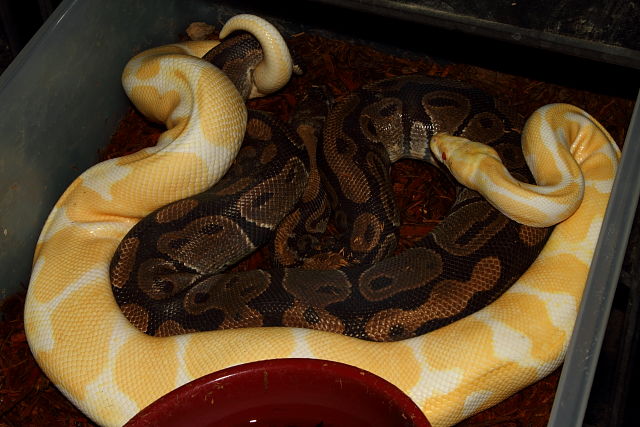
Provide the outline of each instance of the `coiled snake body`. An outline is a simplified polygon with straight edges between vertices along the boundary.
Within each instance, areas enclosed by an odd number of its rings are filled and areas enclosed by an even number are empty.
[[[289,148],[294,137],[276,139],[281,132],[271,120],[251,117],[246,137],[271,135],[274,142],[253,160],[254,169],[274,163],[263,178],[255,171],[234,173],[203,194],[181,200],[160,209],[145,218],[128,233],[117,251],[111,268],[115,297],[128,318],[145,332],[160,336],[204,330],[253,326],[285,326],[318,329],[376,341],[389,341],[421,335],[474,312],[496,299],[524,272],[541,250],[550,230],[522,225],[505,217],[477,193],[462,187],[448,218],[416,247],[391,258],[386,257],[395,247],[394,225],[398,223],[389,176],[390,163],[401,157],[424,158],[433,162],[427,143],[436,132],[449,132],[496,147],[509,161],[513,172],[527,173],[519,148],[519,134],[507,131],[514,126],[486,94],[457,82],[410,75],[369,85],[338,103],[327,119],[324,142],[317,151],[322,174],[331,185],[330,193],[340,200],[339,215],[348,226],[347,257],[352,253],[363,264],[334,270],[280,269],[218,274],[219,268],[245,254],[240,250],[257,246],[262,229],[274,227],[297,199],[306,177],[303,159]],[[312,211],[308,216],[316,219],[319,214]],[[237,195],[225,204],[223,198]],[[226,242],[221,251],[218,241]],[[307,222],[305,215],[297,222]]]
[[[532,173],[552,201],[566,196],[563,188],[574,186],[573,196],[585,194],[577,210],[555,228],[539,256],[522,276],[498,299],[476,313],[431,332],[398,342],[376,343],[333,333],[294,328],[247,328],[185,334],[161,338],[144,335],[124,317],[112,295],[109,280],[109,262],[120,241],[141,217],[172,202],[201,192],[218,180],[229,166],[209,160],[234,156],[244,135],[246,115],[240,94],[222,72],[189,56],[201,56],[212,46],[199,43],[158,48],[140,55],[128,64],[122,79],[137,107],[150,117],[166,122],[169,129],[154,148],[99,164],[82,174],[65,192],[50,215],[39,239],[25,311],[25,328],[32,352],[49,377],[75,404],[100,424],[120,425],[157,398],[192,379],[223,368],[245,362],[284,357],[310,357],[346,362],[384,377],[405,391],[423,409],[434,426],[451,424],[497,402],[554,369],[561,362],[572,327],[620,153],[606,131],[588,114],[573,106],[555,104],[541,108],[528,121],[523,132],[527,157],[552,159],[540,163]],[[431,141],[432,152],[445,162],[459,180],[471,177],[471,184],[499,206],[505,194],[491,195],[492,182],[509,187],[495,151],[439,132]],[[268,93],[287,81],[291,63],[275,71],[271,67],[279,54],[266,51],[253,92]],[[249,31],[274,33],[261,19],[239,16],[223,33],[239,23],[249,22]],[[521,206],[536,195],[514,191],[511,198]],[[572,157],[576,162],[564,168],[564,161]],[[529,210],[516,208],[513,215]],[[175,334],[177,327],[164,326]],[[215,112],[203,106],[216,105]]]

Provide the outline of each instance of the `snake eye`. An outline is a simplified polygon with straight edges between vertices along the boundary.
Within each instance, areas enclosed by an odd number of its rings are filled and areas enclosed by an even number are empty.
[[[446,154],[447,153],[443,151],[441,154],[442,161],[445,162],[447,158]]]

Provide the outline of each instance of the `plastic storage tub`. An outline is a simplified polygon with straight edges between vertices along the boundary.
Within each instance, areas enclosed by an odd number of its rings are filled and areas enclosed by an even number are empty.
[[[19,290],[20,285],[28,282],[35,243],[45,219],[60,194],[77,175],[95,162],[98,149],[105,146],[129,103],[121,89],[120,74],[126,61],[135,53],[147,47],[175,41],[175,36],[191,22],[205,19],[209,22],[218,24],[234,14],[257,11],[289,34],[302,30],[311,23],[299,18],[303,5],[295,6],[299,9],[294,22],[287,11],[260,6],[258,2],[227,2],[167,0],[153,3],[116,0],[110,2],[65,0],[0,78],[0,247],[0,300]],[[640,160],[640,115],[637,103],[624,147],[622,161],[591,269],[583,302],[567,356],[550,423],[559,426],[578,425],[587,402],[590,387],[640,189],[640,177],[635,172]],[[345,36],[332,32],[333,37]]]

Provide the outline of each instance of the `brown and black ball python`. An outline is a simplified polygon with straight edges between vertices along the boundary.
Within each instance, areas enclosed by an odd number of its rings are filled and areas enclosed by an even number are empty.
[[[414,248],[390,257],[395,247],[398,219],[389,178],[390,164],[401,158],[417,158],[436,164],[427,145],[434,133],[445,132],[493,146],[514,176],[532,182],[521,153],[518,126],[486,93],[457,81],[419,76],[405,76],[372,83],[338,101],[330,111],[311,171],[300,140],[289,128],[260,112],[249,113],[245,151],[225,178],[203,194],[177,201],[150,214],[126,235],[113,258],[110,269],[114,296],[128,319],[147,334],[161,336],[217,329],[263,326],[281,326],[311,328],[374,341],[392,341],[424,334],[475,312],[495,300],[528,268],[544,245],[551,229],[522,225],[504,216],[476,192],[459,185],[456,200],[443,222]],[[346,232],[343,257],[354,264],[333,270],[288,268],[222,273],[221,269],[241,259],[246,252],[266,243],[283,216],[292,211],[309,174],[321,176],[334,209],[335,218]],[[297,239],[293,232],[309,221],[319,222],[318,213],[301,210],[284,221],[278,233],[290,259]],[[235,40],[217,49],[233,53],[218,65],[236,75],[252,76],[233,46],[244,45]],[[245,97],[252,86],[240,77],[236,85]],[[255,44],[247,37],[254,64],[261,60]],[[208,59],[216,64],[216,52],[209,53]]]

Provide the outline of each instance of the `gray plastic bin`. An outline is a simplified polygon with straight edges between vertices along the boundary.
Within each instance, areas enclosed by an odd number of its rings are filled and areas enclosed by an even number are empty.
[[[105,2],[94,0],[65,0],[0,78],[0,269],[1,275],[0,300],[28,283],[33,252],[39,232],[53,204],[72,180],[97,160],[98,149],[105,146],[129,103],[121,89],[120,74],[126,61],[135,53],[147,47],[174,41],[176,35],[191,22],[206,19],[209,23],[219,24],[235,13],[254,12],[243,2],[186,1],[170,0],[151,2],[116,0]],[[640,178],[636,172],[640,159],[640,115],[637,104],[624,148],[622,162],[591,270],[585,296],[567,358],[550,423],[557,426],[580,425],[586,403],[640,189]],[[280,18],[276,7],[262,14],[290,34],[305,28],[305,22],[291,23]]]

